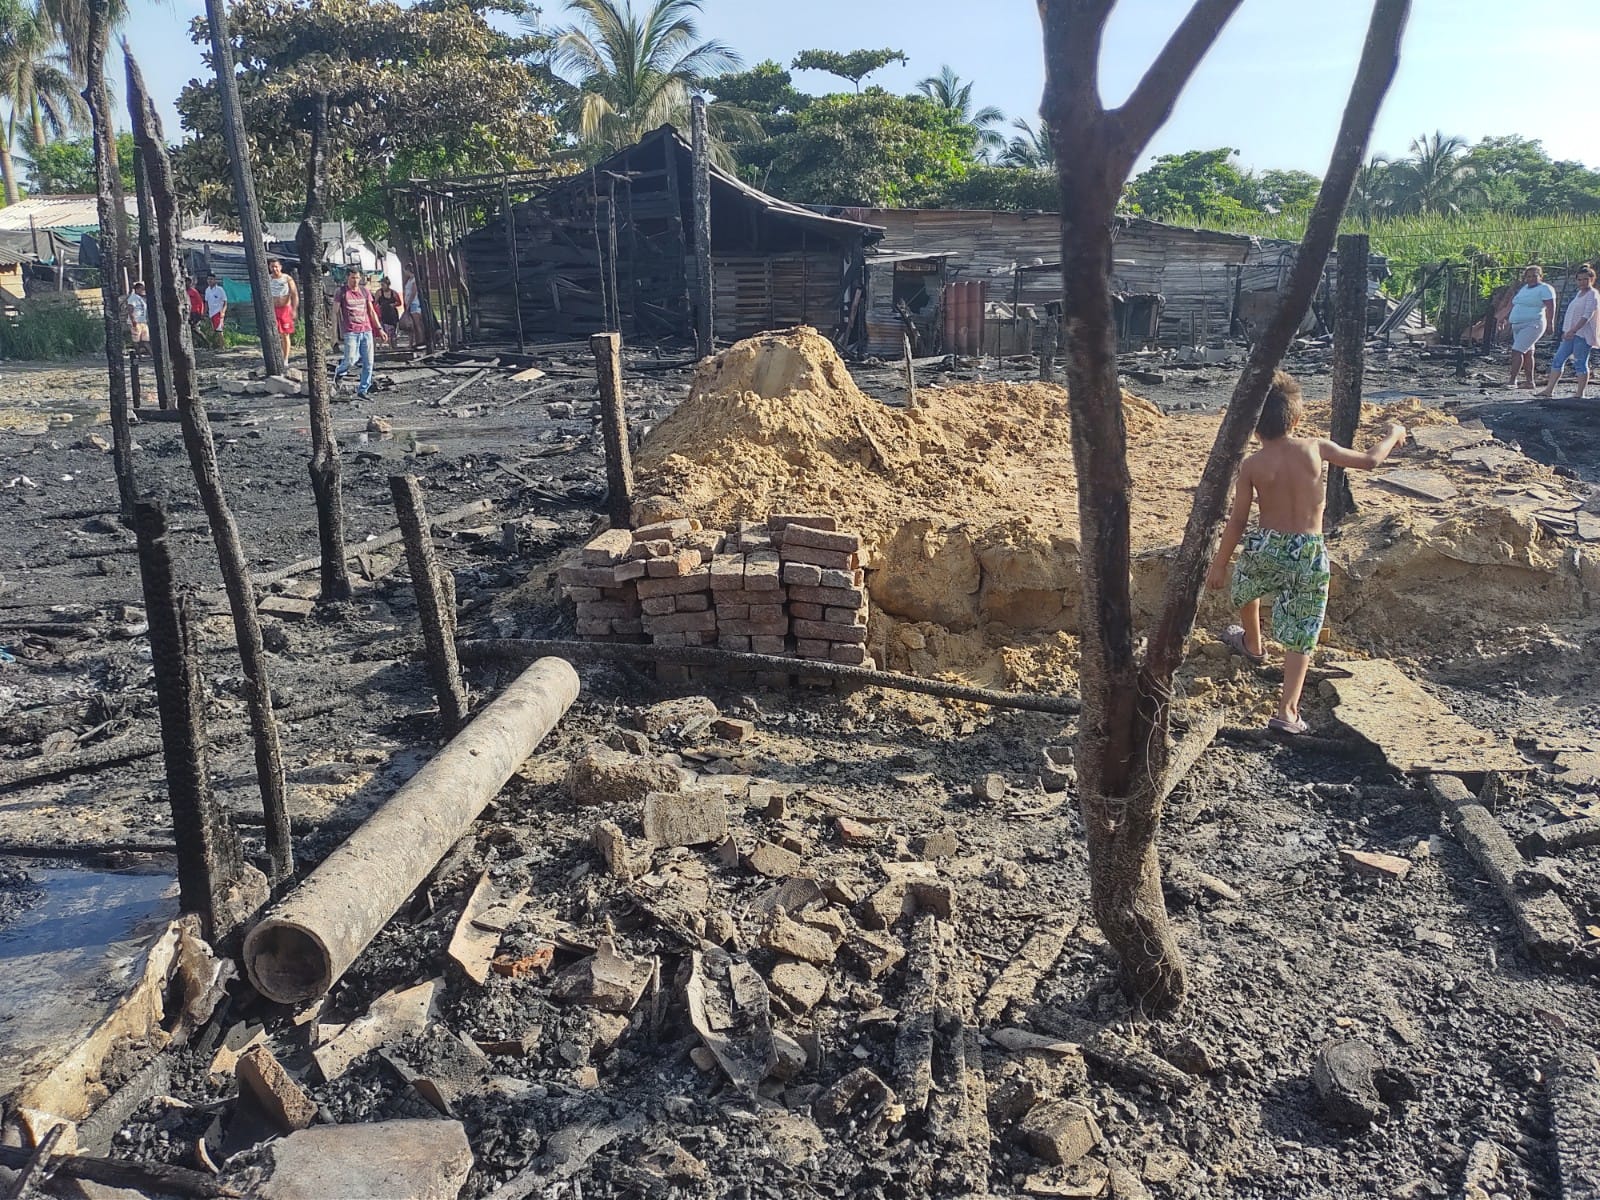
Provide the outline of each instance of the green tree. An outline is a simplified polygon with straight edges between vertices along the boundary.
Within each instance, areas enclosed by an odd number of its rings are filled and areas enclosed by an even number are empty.
[[[28,180],[30,192],[37,194],[92,194],[97,190],[93,159],[92,138],[55,139],[31,150]],[[133,141],[131,133],[124,132],[117,136],[117,154],[123,185],[128,194],[132,194],[135,186],[133,174]]]
[[[1017,118],[1011,124],[1019,133],[1010,138],[1000,156],[1000,162],[1003,166],[1033,170],[1053,170],[1055,166],[1055,155],[1048,122],[1042,118],[1036,130],[1026,119]]]
[[[579,91],[569,109],[567,124],[597,158],[639,140],[643,135],[668,122],[687,130],[691,95],[713,73],[741,66],[739,55],[719,41],[700,41],[695,16],[702,0],[658,0],[640,14],[628,0],[569,0],[568,7],[579,15],[579,24],[559,35],[554,61],[571,76]],[[708,125],[718,144],[712,148],[722,160],[732,162],[721,141],[731,128],[749,129],[752,123],[744,111],[722,100],[708,106]]]
[[[1396,209],[1424,215],[1458,212],[1476,202],[1482,195],[1474,168],[1465,155],[1466,143],[1462,137],[1437,132],[1412,140],[1410,156],[1391,164],[1390,171],[1394,189]]]
[[[0,133],[0,175],[7,204],[19,200],[13,152],[19,144],[40,147],[50,135],[59,137],[82,123],[87,113],[67,55],[62,49],[49,15],[41,8],[14,0],[0,2],[0,101],[6,106]]]
[[[778,139],[769,183],[774,192],[798,202],[876,206],[915,206],[936,203],[952,182],[965,175],[973,155],[974,130],[921,96],[900,97],[875,87],[857,95],[839,94],[815,99],[798,114],[794,131]]]
[[[72,75],[81,81],[87,73],[87,58],[89,43],[89,0],[40,0],[40,6],[58,35],[61,44],[65,49]],[[125,24],[128,14],[127,0],[109,0],[107,7],[107,31],[113,31]]]
[[[1247,207],[1238,197],[1247,192],[1245,177],[1232,161],[1233,149],[1227,147],[1158,156],[1149,168],[1133,177],[1127,194],[1139,213],[1150,218],[1191,223],[1196,220],[1225,220],[1246,211]]]
[[[1247,176],[1251,183],[1253,206],[1273,213],[1309,211],[1320,191],[1321,181],[1316,175],[1300,170],[1269,169],[1257,174]]]
[[[522,12],[513,0],[409,6],[390,0],[235,0],[229,11],[237,64],[240,99],[262,215],[267,220],[297,219],[304,204],[311,100],[326,92],[337,149],[327,159],[327,205],[352,212],[363,229],[380,234],[385,230],[383,185],[410,177],[534,168],[548,163],[555,144],[554,85],[548,73],[528,60],[543,48],[531,39],[507,36],[489,23],[489,14]],[[177,177],[191,203],[231,213],[232,189],[214,78],[186,85],[176,102],[182,124],[192,135],[174,154]],[[208,45],[204,19],[191,26],[196,44]]]
[[[812,49],[800,51],[791,64],[793,70],[819,70],[850,81],[859,95],[861,88],[861,80],[892,62],[908,63],[903,52],[887,48],[879,50],[860,49],[847,52]]]
[[[1551,161],[1539,140],[1513,135],[1485,137],[1464,153],[1465,163],[1471,170],[1484,207],[1526,215],[1564,212],[1585,213],[1600,211],[1600,174],[1575,161]]]
[[[1000,166],[979,163],[974,165],[961,177],[952,181],[939,199],[936,207],[1051,212],[1059,212],[1061,201],[1059,179],[1053,170]]]
[[[959,122],[974,128],[976,144],[985,156],[1004,149],[1006,142],[1004,137],[992,127],[1005,119],[1000,108],[991,105],[973,110],[971,96],[973,83],[962,81],[950,65],[942,65],[939,76],[922,79],[917,86],[917,91],[937,106],[954,116]]]
[[[791,75],[775,61],[767,60],[746,71],[724,74],[705,81],[705,87],[716,99],[715,104],[726,104],[749,114],[750,125],[739,124],[722,132],[721,139],[733,156],[739,173],[750,182],[765,187],[779,140],[795,129],[798,113],[811,103],[812,97],[794,88]]]

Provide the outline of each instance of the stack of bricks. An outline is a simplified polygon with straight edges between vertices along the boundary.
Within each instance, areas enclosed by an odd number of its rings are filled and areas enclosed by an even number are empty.
[[[640,603],[635,583],[646,574],[645,563],[628,559],[633,537],[627,530],[613,530],[600,535],[583,548],[579,564],[562,567],[558,574],[567,598],[575,602],[577,615],[576,632],[580,638],[597,641],[622,642],[638,641],[643,632]]]
[[[781,564],[795,653],[799,658],[827,660],[841,664],[875,666],[866,651],[868,600],[860,558],[861,541],[858,534],[838,531],[835,519],[827,516],[773,515],[769,521]]]
[[[721,532],[703,529],[699,520],[684,518],[642,526],[633,531],[630,559],[645,565],[644,577],[635,585],[642,613],[642,629],[655,644],[665,646],[710,646],[717,643],[717,619],[711,603],[711,564],[724,539]]]
[[[709,568],[717,622],[717,643],[720,648],[734,651],[776,655],[786,654],[789,619],[785,609],[785,593],[781,580],[780,560],[766,527],[744,522],[726,541],[723,552],[714,557]]]

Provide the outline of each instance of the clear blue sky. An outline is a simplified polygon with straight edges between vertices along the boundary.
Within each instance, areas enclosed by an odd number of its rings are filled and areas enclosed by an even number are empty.
[[[1585,0],[1415,0],[1399,73],[1375,132],[1374,149],[1393,155],[1404,154],[1412,138],[1437,129],[1469,138],[1512,133],[1540,139],[1552,157],[1578,159],[1600,169],[1600,112],[1594,101],[1600,70],[1600,2]],[[1252,169],[1293,168],[1323,172],[1371,9],[1366,0],[1246,0],[1184,93],[1171,122],[1157,135],[1151,154],[1231,145]],[[1009,116],[1035,118],[1044,81],[1037,7],[1031,0],[704,0],[702,33],[730,43],[750,65],[768,57],[787,64],[798,50],[894,47],[909,55],[909,66],[889,66],[868,81],[905,92],[947,62],[974,84],[974,101],[998,106]],[[171,103],[185,82],[203,71],[198,49],[187,39],[188,20],[203,12],[203,0],[132,0],[128,38],[162,107],[170,138],[180,134]],[[1104,47],[1103,86],[1107,103],[1121,100],[1188,7],[1188,0],[1120,0]],[[802,72],[795,79],[802,90],[821,91],[850,86],[820,73]],[[564,5],[549,2],[543,10],[547,22],[561,22]]]

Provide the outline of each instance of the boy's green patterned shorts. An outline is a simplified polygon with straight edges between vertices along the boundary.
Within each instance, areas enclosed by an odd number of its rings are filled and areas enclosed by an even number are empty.
[[[1253,530],[1247,533],[1232,577],[1231,596],[1234,608],[1272,594],[1272,636],[1288,650],[1309,654],[1315,649],[1324,621],[1331,577],[1328,554],[1322,534],[1288,534],[1271,530]]]

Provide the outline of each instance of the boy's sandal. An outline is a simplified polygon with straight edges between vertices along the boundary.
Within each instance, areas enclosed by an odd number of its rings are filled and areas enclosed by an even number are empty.
[[[1245,658],[1251,662],[1257,664],[1263,663],[1266,658],[1265,653],[1255,654],[1248,651],[1245,640],[1245,632],[1242,626],[1234,625],[1225,629],[1221,636],[1222,643],[1234,654]]]
[[[1277,717],[1272,717],[1267,724],[1270,731],[1291,735],[1301,735],[1309,732],[1309,725],[1302,719],[1297,718],[1291,721],[1287,721]]]

